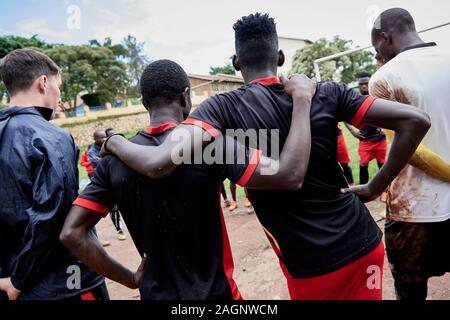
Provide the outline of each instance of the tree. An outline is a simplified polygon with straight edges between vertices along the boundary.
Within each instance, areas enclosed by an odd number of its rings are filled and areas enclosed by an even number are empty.
[[[339,81],[347,84],[355,81],[357,74],[364,71],[371,73],[375,72],[376,68],[373,62],[374,56],[371,52],[365,51],[358,51],[356,53],[320,63],[320,69],[322,81]],[[303,73],[310,77],[315,77],[314,64],[314,60],[351,49],[352,41],[342,39],[337,36],[331,41],[323,38],[318,40],[311,45],[297,51],[294,57],[292,68],[290,73]]]
[[[114,53],[117,58],[124,58],[128,56],[128,52],[127,48],[123,45],[121,44],[117,44],[113,45],[112,43],[112,39],[110,37],[106,37],[108,38],[105,38],[103,44],[99,44],[101,43],[96,39],[90,40],[88,42],[91,47],[105,47],[109,49]]]
[[[16,36],[8,35],[10,36],[0,36],[0,59],[4,57],[13,50],[25,48],[32,48],[49,49],[54,47],[55,45],[47,43],[37,37],[37,35],[33,35],[31,38],[27,38]]]
[[[130,85],[127,94],[133,97],[139,97],[140,93],[139,84],[141,76],[147,65],[151,62],[151,58],[147,56],[144,52],[145,42],[138,42],[136,38],[130,35],[129,35],[123,39],[123,46],[126,50],[125,60],[128,66],[128,73],[130,80]]]
[[[125,63],[119,60],[111,49],[103,46],[99,47],[95,46],[84,45],[80,46],[59,46],[45,51],[62,69],[62,83],[61,97],[63,102],[69,102],[72,108],[76,107],[76,100],[78,95],[82,92],[86,91],[90,93],[101,91],[107,102],[113,102],[118,94],[125,93],[129,81]]]
[[[220,67],[210,67],[209,75],[224,74],[235,75],[236,73],[234,68],[231,63],[228,63],[227,65]]]

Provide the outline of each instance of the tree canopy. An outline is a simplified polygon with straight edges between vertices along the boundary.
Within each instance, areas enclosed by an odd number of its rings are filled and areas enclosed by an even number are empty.
[[[96,39],[91,40],[85,45],[74,45],[50,44],[40,39],[36,35],[30,38],[11,36],[0,36],[0,59],[15,49],[26,48],[34,48],[45,53],[55,61],[61,68],[63,82],[61,92],[61,98],[63,102],[69,102],[71,107],[75,107],[76,98],[80,93],[97,94],[102,98],[98,101],[107,102],[114,102],[118,95],[131,96],[139,96],[138,84],[140,76],[150,60],[144,53],[144,43],[138,42],[136,38],[131,36],[124,38],[122,43],[114,44],[111,38],[106,38],[102,43]],[[6,92],[4,84],[0,81],[0,101]]]
[[[320,67],[321,77],[323,81],[338,81],[349,84],[355,80],[358,73],[365,71],[373,74],[376,70],[373,62],[374,56],[371,52],[365,51],[359,51],[353,54],[345,56],[332,60],[320,63]],[[337,36],[330,41],[324,38],[319,39],[311,45],[297,51],[294,57],[291,73],[303,73],[310,77],[315,77],[314,64],[314,60],[351,49],[352,41],[342,39]]]
[[[209,75],[224,74],[235,75],[236,73],[234,68],[231,63],[229,63],[224,66],[214,67],[210,67]]]

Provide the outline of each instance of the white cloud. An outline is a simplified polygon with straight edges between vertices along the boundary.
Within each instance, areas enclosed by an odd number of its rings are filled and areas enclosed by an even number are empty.
[[[61,31],[55,30],[49,27],[47,19],[43,18],[36,19],[32,19],[22,20],[17,23],[17,27],[21,35],[26,36],[30,36],[36,34],[40,35],[41,37],[50,38],[58,38],[69,39],[71,35],[70,31],[68,30]]]
[[[334,1],[328,0],[308,2],[293,0],[246,0],[225,2],[206,0],[145,0],[64,0],[66,4],[77,3],[81,9],[82,18],[81,30],[72,32],[53,27],[54,20],[51,13],[46,14],[43,19],[22,20],[17,26],[19,31],[28,35],[39,33],[49,40],[58,39],[67,43],[86,43],[88,39],[110,37],[116,42],[120,42],[128,33],[147,43],[145,50],[151,57],[173,59],[181,64],[190,73],[207,73],[209,66],[224,65],[234,50],[232,25],[241,16],[256,12],[267,12],[276,19],[279,35],[315,40],[321,37],[330,38],[337,34],[346,39],[352,39],[355,45],[364,46],[370,43],[370,24],[374,19],[376,14],[374,8],[384,10],[390,7],[404,7],[411,11],[416,20],[418,29],[422,29],[441,23],[449,21],[450,4],[449,0],[436,0],[431,3],[400,0],[358,0]],[[431,32],[424,37],[428,40],[435,40],[445,47],[450,48],[450,26],[438,32]]]

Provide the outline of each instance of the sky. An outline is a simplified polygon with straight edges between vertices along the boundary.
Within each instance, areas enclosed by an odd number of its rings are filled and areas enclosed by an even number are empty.
[[[256,12],[268,13],[276,20],[278,35],[313,40],[323,37],[330,39],[336,35],[353,41],[355,46],[366,46],[370,44],[370,29],[377,15],[387,8],[400,7],[409,10],[415,19],[418,31],[450,21],[450,0],[434,0],[430,1],[418,0],[321,0],[312,1],[290,0],[165,0],[161,1],[147,0],[22,0],[18,1],[0,0],[2,15],[0,22],[0,35],[17,35],[29,37],[37,33],[40,38],[52,43],[77,44],[84,44],[91,39],[103,39],[110,36],[114,42],[119,42],[129,34],[135,36],[141,42],[145,42],[145,51],[153,59],[171,59],[179,63],[190,73],[207,74],[210,66],[222,66],[229,62],[234,49],[232,24],[241,17]],[[424,41],[434,41],[450,51],[450,25],[443,28],[423,34]]]

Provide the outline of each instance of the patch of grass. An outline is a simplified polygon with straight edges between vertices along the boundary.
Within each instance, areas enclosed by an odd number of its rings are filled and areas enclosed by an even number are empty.
[[[237,186],[236,195],[238,201],[242,201],[244,200],[246,196],[244,190],[244,189],[239,186]],[[229,200],[231,200],[232,199],[230,189],[230,181],[228,180],[227,179],[224,183],[225,189]]]

